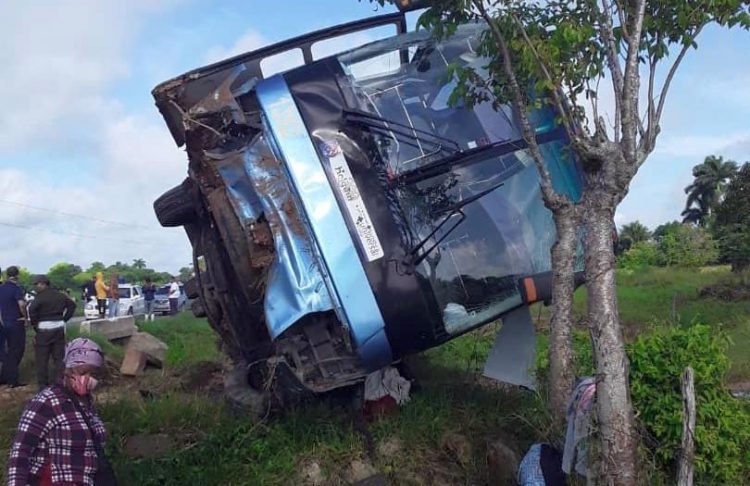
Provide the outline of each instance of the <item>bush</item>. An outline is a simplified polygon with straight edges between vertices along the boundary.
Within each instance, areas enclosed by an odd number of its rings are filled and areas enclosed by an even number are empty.
[[[686,225],[681,225],[672,229],[661,238],[658,245],[661,261],[661,265],[668,266],[699,267],[716,261],[719,255],[716,243],[708,232],[701,227]]]
[[[746,484],[750,471],[750,411],[730,395],[723,384],[723,378],[730,367],[726,353],[729,339],[722,333],[714,331],[706,325],[694,325],[687,327],[670,327],[651,331],[642,335],[628,347],[631,394],[641,425],[650,438],[643,443],[652,453],[655,464],[662,473],[674,475],[682,434],[682,401],[680,378],[686,366],[692,366],[694,371],[697,410],[695,440],[696,445],[695,468],[697,479],[712,484]],[[591,374],[593,364],[591,345],[586,332],[576,331],[573,339],[577,375]],[[549,364],[547,342],[541,339],[537,361],[538,374],[545,377]]]
[[[627,349],[630,360],[631,395],[642,424],[654,440],[651,449],[658,465],[665,471],[673,471],[682,436],[682,401],[680,377],[686,367],[691,365],[695,374],[696,407],[697,411],[695,441],[696,445],[695,470],[698,477],[707,480],[712,484],[742,484],[750,470],[750,415],[740,402],[733,398],[723,385],[723,379],[730,366],[727,356],[728,339],[722,332],[714,332],[706,325],[694,325],[686,328],[672,327],[652,332],[639,338]]]
[[[635,244],[628,250],[623,253],[617,260],[618,267],[633,270],[648,266],[655,266],[660,263],[661,257],[657,245],[649,241],[643,241]]]

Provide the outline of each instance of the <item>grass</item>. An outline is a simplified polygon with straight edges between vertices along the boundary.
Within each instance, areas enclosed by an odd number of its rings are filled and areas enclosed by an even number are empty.
[[[140,330],[151,334],[169,345],[166,358],[167,366],[172,367],[178,367],[202,361],[212,361],[221,359],[217,344],[217,336],[208,325],[206,319],[197,319],[187,312],[183,312],[173,317],[165,318],[150,322],[142,322],[139,326]]]
[[[705,286],[720,284],[733,284],[735,278],[727,267],[707,267],[700,269],[676,268],[647,268],[636,271],[618,270],[617,276],[620,317],[627,335],[630,339],[651,326],[678,324],[704,323],[727,331],[732,341],[729,353],[732,365],[728,381],[750,380],[750,301],[728,302],[708,297],[701,297],[698,292]],[[584,318],[586,306],[586,291],[582,287],[575,294],[575,314],[580,319]]]
[[[352,459],[368,460],[394,484],[487,484],[489,480],[486,458],[487,444],[499,437],[522,453],[532,442],[558,440],[562,433],[554,428],[541,397],[532,393],[506,390],[486,384],[478,378],[498,326],[491,325],[407,360],[420,383],[419,389],[413,390],[411,400],[396,413],[363,428],[360,413],[339,395],[301,405],[260,423],[235,413],[213,395],[186,393],[178,386],[165,386],[145,400],[133,392],[99,405],[99,410],[108,426],[110,437],[108,448],[122,484],[165,485],[302,484],[302,470],[311,463],[319,465],[326,484],[344,484]],[[750,377],[750,315],[747,302],[729,303],[698,297],[699,288],[731,278],[727,270],[722,268],[709,271],[649,269],[633,273],[618,272],[621,317],[631,336],[649,327],[678,320],[683,323],[698,321],[723,327],[732,337],[733,380]],[[140,324],[141,331],[147,331],[170,345],[165,366],[157,380],[181,373],[202,361],[220,361],[216,338],[205,320],[183,315]],[[137,460],[124,454],[126,442],[137,434],[167,433],[175,447],[163,457]],[[0,413],[0,456],[5,456],[22,404],[10,403]],[[444,443],[446,436],[457,433],[466,438],[469,444],[468,457],[457,457]],[[378,454],[378,444],[398,439],[402,449],[394,454]],[[582,317],[585,309],[585,292],[578,292],[575,299],[576,313]],[[115,355],[119,349],[105,342],[105,353]],[[26,361],[24,374],[31,369]]]
[[[360,459],[370,462],[395,484],[422,484],[426,482],[449,484],[487,483],[486,444],[500,436],[510,438],[521,450],[533,441],[549,436],[549,423],[541,401],[534,395],[482,387],[475,381],[476,373],[489,349],[483,341],[493,332],[488,330],[481,334],[464,336],[411,361],[420,378],[421,388],[397,414],[374,423],[363,433],[361,414],[348,397],[334,396],[312,403],[306,403],[260,423],[234,413],[220,400],[206,394],[187,394],[177,386],[144,399],[132,393],[99,404],[99,411],[108,426],[108,449],[122,484],[152,485],[299,484],[301,471],[307,463],[319,464],[327,484],[345,484],[351,460]],[[183,370],[206,360],[219,360],[214,336],[205,320],[183,315],[140,324],[141,330],[152,333],[171,346],[162,376]],[[162,457],[149,459],[133,459],[124,453],[127,440],[137,434],[166,433],[174,443],[174,449]],[[21,411],[22,403],[15,403],[0,412],[0,456],[5,457]],[[442,445],[447,433],[461,433],[471,445],[467,458],[459,461]],[[404,445],[399,453],[387,457],[372,452],[380,442],[397,439]],[[111,343],[105,343],[105,352],[111,355],[117,351]]]

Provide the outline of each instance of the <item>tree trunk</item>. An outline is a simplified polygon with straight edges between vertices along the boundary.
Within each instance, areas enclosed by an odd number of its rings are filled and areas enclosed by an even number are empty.
[[[557,239],[551,250],[552,274],[552,314],[550,324],[550,369],[549,386],[552,414],[556,421],[564,423],[568,399],[572,390],[574,379],[574,359],[572,347],[574,273],[576,238],[578,223],[575,208],[571,206],[558,210],[554,217],[557,234]]]
[[[585,246],[585,270],[588,293],[588,317],[592,340],[597,377],[597,410],[600,444],[599,451],[600,476],[605,484],[621,486],[635,485],[637,480],[636,463],[637,444],[632,406],[629,390],[629,366],[620,324],[616,291],[613,241],[612,236],[614,209],[616,205],[616,198],[602,190],[590,189],[585,197],[585,227],[586,231]]]

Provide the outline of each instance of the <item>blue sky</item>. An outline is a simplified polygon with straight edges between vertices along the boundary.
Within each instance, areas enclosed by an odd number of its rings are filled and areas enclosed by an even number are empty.
[[[174,271],[191,261],[189,244],[181,229],[160,229],[151,209],[152,200],[185,178],[187,158],[172,141],[152,101],[149,90],[162,81],[212,61],[324,27],[377,14],[375,7],[366,0],[266,1],[255,0],[212,2],[193,0],[140,0],[125,2],[85,0],[20,2],[0,0],[0,29],[6,41],[0,47],[0,90],[6,97],[0,123],[0,267],[17,264],[42,272],[55,262],[69,261],[86,267],[93,260],[109,262],[143,258],[159,269]],[[750,36],[747,32],[709,29],[699,38],[699,50],[689,54],[673,85],[664,116],[657,149],[638,174],[616,217],[619,224],[639,219],[650,227],[678,217],[685,199],[682,188],[690,182],[691,167],[713,152],[739,161],[750,160]]]

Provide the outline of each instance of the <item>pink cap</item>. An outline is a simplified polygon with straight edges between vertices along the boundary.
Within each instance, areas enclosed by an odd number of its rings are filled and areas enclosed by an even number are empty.
[[[103,354],[99,345],[90,339],[86,338],[76,338],[69,343],[66,347],[64,361],[66,369],[84,365],[91,365],[97,367],[103,366]]]

